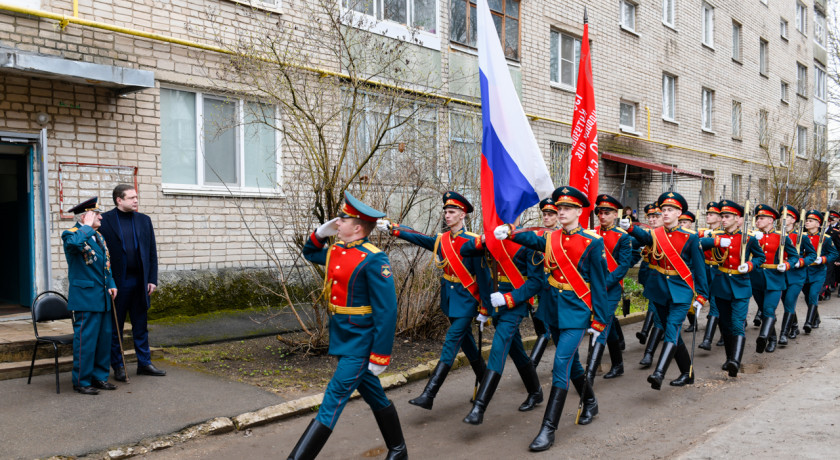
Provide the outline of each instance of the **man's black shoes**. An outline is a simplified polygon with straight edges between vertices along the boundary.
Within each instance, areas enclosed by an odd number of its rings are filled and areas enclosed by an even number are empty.
[[[91,386],[82,387],[73,385],[74,391],[75,391],[81,394],[88,395],[98,395],[99,391],[95,388]]]
[[[124,367],[119,367],[114,370],[114,380],[122,382],[126,382],[127,380],[126,372]]]
[[[116,390],[117,388],[115,385],[107,381],[100,381],[94,380],[92,384],[93,387],[97,389],[104,390]]]
[[[137,375],[161,376],[166,376],[166,371],[157,368],[152,364],[150,364],[146,366],[138,366],[137,371]]]

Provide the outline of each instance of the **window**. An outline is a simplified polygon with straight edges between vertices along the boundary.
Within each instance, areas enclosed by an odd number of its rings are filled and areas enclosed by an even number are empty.
[[[620,121],[619,125],[621,130],[624,131],[635,132],[636,114],[636,104],[631,102],[626,102],[622,101],[620,104]]]
[[[764,178],[760,178],[758,185],[758,199],[759,203],[763,203],[767,202],[768,191],[769,187],[768,179]]]
[[[551,177],[555,184],[565,184],[569,183],[569,171],[567,165],[570,165],[571,144],[562,142],[550,141],[550,159],[549,170]]]
[[[732,200],[738,202],[741,200],[741,188],[742,176],[738,174],[732,174],[731,178],[732,180]]]
[[[779,159],[782,165],[787,165],[788,161],[788,147],[784,145],[780,145],[779,152]]]
[[[702,43],[710,48],[714,48],[714,8],[707,4],[703,4],[702,9]]]
[[[162,88],[160,92],[162,180],[164,184],[197,188],[214,191],[277,191],[277,153],[279,148],[276,107],[254,101],[236,100],[202,93]]]
[[[437,35],[438,27],[438,13],[436,0],[341,0],[342,7],[356,15],[369,16],[371,20],[358,21],[357,26],[368,28],[370,31],[396,39],[405,39],[414,30],[418,31],[416,38],[420,45],[436,49],[440,48],[440,39]]]
[[[520,0],[488,0],[489,5],[497,32],[502,42],[506,58],[519,61],[520,51],[520,29],[519,25],[520,9]],[[450,41],[473,47],[477,46],[476,37],[477,28],[476,1],[470,0],[451,0],[450,13]],[[437,4],[436,0],[424,0],[431,4]],[[387,3],[395,0],[383,0]],[[415,2],[419,0],[405,0]]]
[[[808,80],[807,73],[807,67],[797,62],[797,94],[802,97],[807,97],[807,84]]]
[[[663,118],[669,121],[675,121],[675,115],[676,77],[668,74],[663,74],[663,110],[662,114]]]
[[[675,27],[675,6],[676,0],[663,0],[662,13],[662,22],[667,25],[671,27]]]
[[[780,88],[781,97],[781,101],[785,103],[788,103],[788,99],[789,85],[786,81],[781,81]]]
[[[742,107],[741,102],[732,100],[732,105],[731,124],[732,132],[732,137],[739,140],[742,136],[741,127],[741,121]]]
[[[551,34],[550,74],[551,82],[556,83],[571,89],[576,89],[578,68],[580,59],[581,45],[581,39],[556,31],[551,30]]]
[[[826,161],[825,155],[827,147],[826,128],[826,124],[816,123],[815,121],[814,126],[814,141],[815,157],[820,160]]]
[[[797,126],[796,137],[796,154],[798,157],[805,158],[807,157],[807,128],[801,126]]]
[[[710,178],[703,178],[701,185],[701,189],[702,199],[704,203],[716,200],[714,195],[715,189],[714,177],[715,173],[714,170],[701,169],[701,174]]]
[[[768,62],[769,58],[769,45],[767,41],[763,39],[760,39],[759,56],[759,70],[761,75],[767,76],[768,72],[769,64]]]
[[[702,129],[708,131],[712,131],[713,102],[713,98],[714,92],[711,90],[703,88],[702,93]]]
[[[788,39],[788,21],[782,18],[781,20],[780,18],[780,37],[786,40]]]
[[[824,48],[826,47],[826,41],[827,37],[826,28],[826,19],[825,15],[821,12],[815,9],[815,23],[814,21],[815,34],[814,38],[815,42]]]
[[[620,5],[620,26],[624,29],[635,33],[636,11],[637,5],[626,0],[621,0]]]
[[[797,30],[803,34],[807,34],[807,8],[802,2],[796,2],[796,17],[795,21]]]
[[[480,114],[451,111],[449,116],[450,124],[450,187],[474,191],[479,197],[480,183],[476,180],[480,175],[480,169],[482,126]]]
[[[815,90],[814,96],[822,101],[826,101],[826,73],[824,69],[819,65],[815,65],[814,70],[815,68],[815,82],[814,86]]]
[[[736,22],[733,22],[732,27],[732,59],[736,61],[740,62],[742,58],[742,42],[741,38],[742,34],[742,25]]]
[[[769,145],[769,115],[767,110],[761,109],[759,112],[759,125],[758,130],[759,142],[759,146],[766,149]]]

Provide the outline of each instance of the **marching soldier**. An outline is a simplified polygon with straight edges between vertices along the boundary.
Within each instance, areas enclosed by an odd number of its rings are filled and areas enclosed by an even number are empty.
[[[684,209],[678,220],[679,224],[683,229],[692,230],[696,220],[696,216],[690,211]],[[694,332],[696,328],[696,315],[693,306],[689,308],[687,316],[689,326],[685,330],[685,332]]]
[[[116,390],[116,386],[109,382],[112,320],[109,316],[112,300],[118,294],[111,270],[109,253],[104,238],[97,230],[101,224],[101,210],[98,206],[98,197],[94,197],[70,209],[77,219],[77,223],[61,235],[68,267],[69,291],[67,308],[73,312],[74,322],[72,382],[75,392],[87,395],[97,395],[100,390]]]
[[[808,239],[816,250],[816,259],[807,268],[807,277],[802,291],[806,296],[808,308],[803,328],[806,334],[810,334],[812,328],[819,328],[818,297],[825,284],[826,274],[826,265],[833,264],[838,257],[838,253],[834,246],[830,237],[826,237],[820,234],[821,226],[824,218],[822,212],[815,210],[811,210],[806,213],[805,224]]]
[[[778,344],[783,347],[787,345],[789,339],[795,339],[798,333],[795,308],[799,295],[803,290],[809,266],[816,260],[816,252],[809,239],[801,235],[799,231],[795,229],[795,225],[800,219],[800,212],[794,207],[788,204],[784,209],[786,231],[791,241],[797,248],[801,258],[796,264],[786,270],[785,275],[786,287],[782,294],[784,309],[784,313],[779,335]]]
[[[481,328],[491,318],[495,327],[495,331],[487,366],[471,411],[463,420],[466,423],[476,425],[483,423],[484,413],[499,383],[508,354],[513,360],[528,393],[526,400],[519,406],[519,411],[530,411],[544,399],[536,370],[522,343],[519,326],[523,318],[528,315],[533,297],[541,291],[544,283],[544,274],[542,270],[542,258],[535,257],[534,251],[508,242],[507,249],[515,265],[508,267],[497,263],[498,291],[490,293],[491,310],[482,306],[478,319]],[[463,243],[460,254],[465,257],[483,256],[485,249],[481,237]]]
[[[749,272],[764,263],[764,253],[753,235],[743,235],[739,225],[744,213],[743,207],[732,201],[724,200],[720,202],[723,232],[714,232],[713,237],[701,239],[703,249],[715,248],[715,255],[717,259],[719,272],[710,288],[715,297],[720,316],[721,330],[724,339],[727,359],[722,368],[728,371],[730,377],[736,377],[739,371],[745,344],[744,326],[752,293]],[[747,238],[746,251],[743,261],[740,252],[743,238]]]
[[[473,207],[467,199],[457,192],[449,191],[443,194],[443,219],[450,231],[431,237],[415,231],[409,227],[391,223],[388,219],[378,219],[377,228],[381,231],[389,231],[392,235],[434,252],[436,266],[442,270],[441,279],[441,309],[450,321],[439,360],[420,396],[409,401],[411,404],[431,411],[434,399],[453,365],[458,349],[462,349],[478,379],[484,375],[485,364],[471,330],[471,323],[478,313],[478,307],[482,301],[479,291],[479,285],[489,283],[489,272],[482,264],[482,259],[477,257],[464,258],[460,254],[460,249],[466,241],[474,240],[478,235],[465,231],[464,220],[467,214],[473,212]]]
[[[697,347],[711,351],[711,345],[719,319],[719,314],[714,295],[710,295],[709,302],[709,311],[707,319],[707,323],[702,343]],[[703,236],[710,237],[712,233],[720,229],[721,216],[719,203],[713,201],[706,204],[706,223],[709,227],[698,230],[698,234]],[[713,254],[713,250],[709,249],[704,251],[707,281],[708,286],[712,286],[716,275],[718,274],[717,265],[717,261]],[[723,342],[716,345],[723,345]]]
[[[542,307],[543,304],[542,299],[549,296],[552,288],[549,284],[545,283],[538,297],[537,311],[532,311],[532,318],[537,339],[531,353],[531,360],[536,369],[546,348],[550,339],[550,335],[547,325],[547,309]],[[539,236],[543,236],[548,229],[554,229],[558,228],[557,222],[558,218],[557,207],[550,197],[540,201],[539,205],[542,216],[543,229],[536,232]]]
[[[639,281],[644,287],[643,296],[648,299],[648,308],[642,330],[637,336],[642,344],[646,344],[643,356],[639,363],[643,369],[651,367],[658,346],[665,336],[665,331],[654,304],[652,294],[648,289],[647,281],[652,270],[650,266],[654,262],[650,248],[640,243],[637,239],[633,238],[634,246],[641,246],[642,261],[639,271]],[[645,210],[648,218],[649,228],[639,227],[644,231],[651,231],[662,226],[662,212],[657,203],[646,205]]]
[[[786,236],[782,239],[782,234],[774,229],[775,221],[780,217],[776,210],[765,204],[760,204],[755,208],[756,226],[760,230],[754,233],[765,255],[765,261],[758,269],[754,269],[750,274],[752,292],[759,309],[762,313],[762,326],[759,335],[756,340],[756,353],[766,352],[771,353],[775,351],[777,340],[775,329],[776,312],[782,293],[785,288],[785,271],[800,264],[799,255],[790,238]],[[784,245],[784,254],[780,254],[780,245]]]
[[[652,257],[651,271],[648,277],[646,288],[650,293],[665,330],[663,348],[655,370],[647,379],[653,389],[660,390],[671,360],[675,356],[681,375],[669,384],[673,386],[683,386],[694,382],[690,355],[680,335],[680,330],[689,308],[693,305],[698,314],[706,302],[707,296],[704,263],[697,236],[693,231],[680,228],[677,219],[688,206],[687,201],[677,192],[666,192],[661,195],[657,201],[662,212],[663,226],[647,232],[631,224],[627,219],[622,219],[621,226],[629,230],[629,234],[651,249]]]
[[[328,385],[316,417],[310,424],[290,454],[288,459],[311,459],[316,457],[327,440],[352,393],[357,389],[372,410],[388,450],[387,459],[408,459],[407,451],[395,405],[386,397],[378,376],[389,366],[396,325],[397,303],[393,276],[388,256],[368,241],[368,236],[376,226],[376,221],[386,215],[372,208],[345,192],[345,200],[338,217],[323,224],[311,234],[303,249],[303,255],[310,262],[326,266],[325,292],[328,297],[330,316],[329,354],[339,357],[336,369]],[[338,236],[338,241],[329,246],[328,237]]]
[[[544,252],[544,268],[548,273],[548,282],[552,287],[551,295],[544,297],[549,315],[548,322],[556,349],[552,377],[552,388],[540,431],[529,447],[533,451],[545,451],[553,445],[554,437],[565,402],[571,380],[582,387],[578,390],[586,402],[582,417],[589,415],[589,422],[598,408],[592,388],[585,379],[584,372],[579,362],[577,350],[587,331],[592,334],[591,343],[596,343],[599,336],[605,329],[609,315],[614,312],[615,306],[607,301],[607,278],[609,273],[604,255],[604,241],[595,231],[581,229],[578,222],[583,208],[589,206],[588,197],[574,187],[564,186],[555,190],[552,197],[558,208],[558,218],[561,229],[539,236],[531,231],[512,236],[513,241],[531,249]],[[514,228],[508,224],[496,228],[495,236],[500,239],[508,238],[513,232]],[[593,401],[595,412],[591,412]]]
[[[837,269],[838,261],[833,263],[826,265],[826,286],[819,300],[826,300],[831,298],[831,294],[837,284],[837,277],[838,279]],[[826,237],[830,237],[835,248],[838,248],[840,244],[840,213],[832,210],[829,213],[829,223],[826,232]]]

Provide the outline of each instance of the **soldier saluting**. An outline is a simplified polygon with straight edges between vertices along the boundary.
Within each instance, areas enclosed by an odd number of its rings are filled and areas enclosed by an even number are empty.
[[[407,450],[396,410],[393,404],[386,396],[378,377],[390,363],[397,318],[397,300],[389,257],[367,240],[369,235],[376,226],[376,221],[385,215],[353,197],[349,192],[345,192],[345,200],[338,217],[323,224],[309,237],[302,251],[307,261],[326,266],[325,287],[330,315],[330,331],[329,354],[339,357],[336,369],[327,387],[316,417],[310,424],[290,454],[289,459],[314,459],[326,442],[352,393],[358,389],[364,400],[371,408],[388,449],[387,459],[408,459]],[[335,244],[328,245],[328,238],[335,235],[339,238]]]

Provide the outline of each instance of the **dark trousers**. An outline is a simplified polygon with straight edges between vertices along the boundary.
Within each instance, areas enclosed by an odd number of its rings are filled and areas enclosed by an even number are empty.
[[[147,366],[151,364],[147,325],[147,305],[145,287],[138,283],[132,286],[127,282],[119,288],[115,303],[119,331],[114,330],[112,334],[111,347],[111,367],[117,369],[123,366],[117,334],[122,335],[126,316],[127,313],[131,321],[134,346],[139,366]]]

